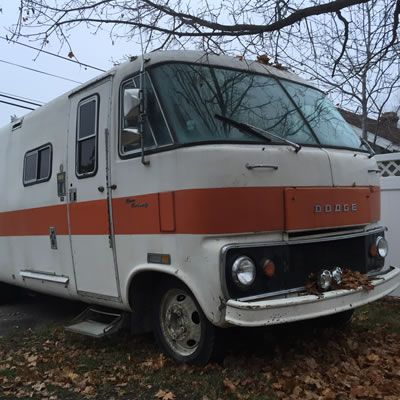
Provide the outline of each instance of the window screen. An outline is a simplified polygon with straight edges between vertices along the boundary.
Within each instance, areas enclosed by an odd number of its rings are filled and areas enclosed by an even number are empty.
[[[93,96],[80,102],[78,109],[77,133],[76,162],[76,172],[79,177],[87,177],[95,175],[97,168],[97,148],[98,102],[98,96]]]
[[[51,172],[52,150],[50,143],[46,145],[41,147],[27,152],[24,158],[24,164],[23,181],[24,185],[29,185],[46,181],[50,180]]]

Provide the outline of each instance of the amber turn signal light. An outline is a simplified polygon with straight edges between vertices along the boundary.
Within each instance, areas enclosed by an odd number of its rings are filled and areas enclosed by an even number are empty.
[[[275,274],[275,265],[273,261],[269,259],[266,259],[263,264],[263,268],[264,274],[268,277],[273,277]]]

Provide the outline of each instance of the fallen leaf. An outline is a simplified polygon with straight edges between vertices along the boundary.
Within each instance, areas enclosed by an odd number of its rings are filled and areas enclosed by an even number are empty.
[[[228,378],[225,378],[223,382],[224,386],[232,392],[236,392],[237,388],[233,381]]]
[[[156,398],[163,400],[172,400],[176,397],[175,396],[172,392],[163,390],[159,390],[155,395]]]

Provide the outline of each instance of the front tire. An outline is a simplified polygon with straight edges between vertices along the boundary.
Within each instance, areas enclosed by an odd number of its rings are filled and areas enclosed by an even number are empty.
[[[216,345],[215,341],[216,335],[216,329],[207,319],[193,295],[187,287],[178,281],[174,280],[169,280],[159,286],[155,298],[153,309],[153,327],[155,336],[164,353],[178,362],[201,365],[205,364],[212,358],[215,353]]]

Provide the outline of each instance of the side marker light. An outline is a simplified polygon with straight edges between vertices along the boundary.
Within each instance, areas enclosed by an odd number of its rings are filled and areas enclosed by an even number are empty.
[[[275,274],[275,265],[273,261],[269,259],[266,259],[263,264],[263,268],[264,274],[268,277],[273,277]]]

